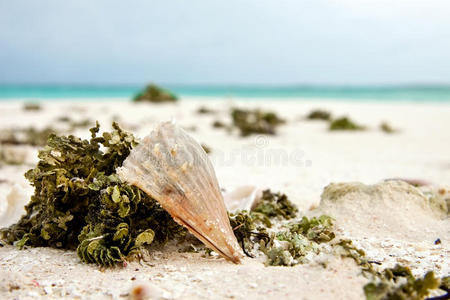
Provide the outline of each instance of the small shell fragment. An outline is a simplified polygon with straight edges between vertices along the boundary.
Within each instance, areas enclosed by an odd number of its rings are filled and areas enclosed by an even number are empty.
[[[229,222],[228,215],[213,167],[207,155],[199,144],[181,128],[172,122],[163,122],[135,148],[131,152],[121,167],[116,170],[121,179],[140,188],[150,196],[159,202],[163,208],[171,214],[175,221],[184,226],[207,246],[211,248],[227,259],[237,264],[243,255]]]
[[[247,185],[238,187],[231,191],[223,194],[224,199],[227,210],[233,213],[239,211],[243,210],[250,211],[258,204],[262,197],[262,189],[258,188],[254,186]]]

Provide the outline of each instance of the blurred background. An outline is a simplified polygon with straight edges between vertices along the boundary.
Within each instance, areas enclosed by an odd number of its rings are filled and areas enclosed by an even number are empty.
[[[146,84],[152,82],[159,84],[182,96],[284,97],[432,101],[450,101],[450,17],[450,2],[445,0],[411,1],[364,0],[318,1],[208,1],[204,0],[184,1],[106,1],[70,0],[14,1],[0,0],[0,99],[28,98],[130,98]]]

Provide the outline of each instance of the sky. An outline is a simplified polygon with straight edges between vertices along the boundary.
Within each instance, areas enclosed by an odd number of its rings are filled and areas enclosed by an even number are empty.
[[[139,84],[151,81],[166,84],[242,84],[284,85],[301,84],[327,85],[434,84],[450,84],[450,0],[345,0],[328,1],[318,0],[291,1],[277,0],[229,0],[225,1],[205,0],[135,1],[97,0],[0,0],[0,84]]]

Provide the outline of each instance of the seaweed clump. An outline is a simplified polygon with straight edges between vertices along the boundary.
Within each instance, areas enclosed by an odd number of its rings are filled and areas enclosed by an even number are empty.
[[[65,123],[68,125],[69,129],[69,131],[74,131],[75,129],[82,128],[86,128],[93,124],[94,123],[91,119],[87,118],[86,118],[79,120],[74,120],[67,116],[62,116],[56,119],[59,122]]]
[[[20,165],[25,163],[27,156],[27,152],[22,149],[16,149],[16,147],[6,146],[0,145],[0,168],[4,165]]]
[[[338,130],[364,130],[365,128],[366,127],[357,124],[353,121],[347,117],[341,117],[343,118],[339,118],[332,121],[331,122],[329,126],[329,130],[333,131]]]
[[[215,110],[205,106],[200,106],[197,110],[196,112],[199,114],[213,114],[217,112]]]
[[[318,253],[320,250],[319,244],[323,242],[328,242],[334,239],[333,224],[332,218],[324,215],[317,218],[316,217],[310,218],[304,217],[300,220],[291,220],[297,217],[297,208],[290,202],[286,196],[267,190],[263,192],[263,199],[251,212],[243,211],[230,215],[230,222],[238,241],[241,245],[245,254],[252,257],[262,253],[266,258],[265,264],[269,266],[291,266],[308,261],[308,254],[313,253]],[[277,224],[282,226],[275,226],[275,220]]]
[[[272,135],[276,133],[276,127],[281,124],[285,123],[285,120],[279,117],[276,113],[272,112],[262,111],[258,109],[252,110],[248,110],[236,108],[231,109],[231,115],[233,122],[233,126],[239,129],[241,136],[247,136],[253,134],[268,134]]]
[[[298,210],[296,206],[291,202],[285,194],[278,193],[274,193],[269,190],[264,190],[260,201],[256,207],[251,211],[258,213],[260,213],[270,218],[279,217],[286,219],[290,219],[296,217]]]
[[[425,274],[422,278],[415,278],[409,268],[397,264],[394,268],[388,268],[383,271],[383,273],[378,276],[378,283],[370,282],[364,286],[364,292],[367,300],[404,299],[420,300],[423,299],[429,295],[431,290],[434,290],[440,288],[445,289],[445,285],[441,285],[441,280],[435,276],[434,272],[430,271]]]
[[[308,114],[307,119],[312,120],[322,120],[329,121],[331,118],[331,113],[325,110],[317,109],[312,111]]]
[[[209,146],[205,144],[201,144],[202,149],[208,154],[211,153],[212,149],[211,151],[211,147],[209,147]]]
[[[23,145],[40,146],[44,146],[47,142],[49,136],[53,133],[58,133],[57,129],[50,127],[46,127],[42,129],[37,129],[33,127],[26,127],[28,128],[14,129],[7,129],[0,132],[0,144],[7,145]]]
[[[338,241],[335,245],[338,253],[341,257],[353,259],[356,264],[361,267],[363,275],[376,275],[378,274],[374,268],[373,269],[372,263],[377,263],[367,260],[365,251],[356,247],[351,240],[344,239]]]
[[[137,188],[121,182],[115,172],[116,168],[120,166],[137,142],[133,135],[124,131],[114,122],[112,132],[104,132],[102,136],[98,136],[99,123],[91,129],[91,140],[82,140],[74,136],[66,136],[50,135],[47,146],[39,152],[39,161],[36,167],[28,171],[25,176],[35,188],[34,194],[25,208],[27,213],[15,224],[1,230],[1,236],[7,243],[14,243],[20,248],[27,246],[44,246],[68,249],[77,249],[77,253],[82,261],[102,265],[110,266],[122,261],[131,256],[140,253],[142,246],[156,242],[164,243],[171,239],[184,237],[186,231],[174,221],[168,213],[160,207],[156,201]]]
[[[155,103],[170,102],[176,102],[178,99],[176,95],[169,91],[158,86],[154,84],[149,84],[144,90],[136,95],[133,99],[133,101],[138,102],[151,102]]]
[[[303,217],[300,221],[290,222],[284,226],[285,229],[278,232],[272,237],[268,244],[261,246],[267,257],[266,265],[277,266],[292,266],[301,263],[306,263],[309,259],[307,254],[312,253],[318,254],[320,251],[320,243],[328,242],[334,239],[335,235],[333,231],[333,221],[331,217],[322,214],[322,216],[309,218]]]
[[[391,133],[395,133],[396,131],[389,123],[385,122],[384,122],[380,124],[380,129],[384,132],[389,134]]]
[[[334,245],[337,246],[338,252],[343,257],[352,258],[361,269],[364,276],[371,278],[371,282],[367,283],[363,288],[367,300],[413,299],[414,300],[421,300],[428,296],[431,291],[439,288],[447,293],[446,298],[449,294],[448,281],[448,276],[441,279],[436,277],[433,271],[428,272],[421,278],[416,278],[408,267],[397,264],[394,268],[387,268],[378,272],[373,266],[373,264],[382,264],[375,261],[371,261],[367,259],[364,251],[354,246],[351,240],[341,240]],[[434,299],[445,299],[438,297]]]
[[[42,109],[41,105],[38,103],[30,102],[23,104],[23,110],[28,111],[38,111]]]

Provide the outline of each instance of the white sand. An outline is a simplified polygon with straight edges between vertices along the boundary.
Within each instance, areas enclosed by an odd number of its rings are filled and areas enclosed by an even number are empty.
[[[199,140],[212,148],[211,158],[215,166],[220,185],[227,190],[244,185],[251,185],[283,192],[304,211],[318,205],[323,188],[333,182],[359,181],[368,184],[374,184],[388,178],[397,177],[421,179],[432,183],[437,187],[448,187],[450,183],[450,105],[446,104],[349,102],[277,100],[251,101],[247,100],[183,99],[179,103],[158,105],[115,102],[78,103],[74,102],[45,102],[43,110],[35,112],[23,112],[21,103],[0,103],[0,128],[32,126],[41,127],[53,123],[56,118],[66,115],[78,120],[89,118],[107,126],[114,118],[123,126],[141,137],[150,132],[155,122],[173,117],[186,128],[197,128],[190,133]],[[363,299],[362,287],[366,281],[352,261],[332,257],[326,269],[314,263],[290,268],[264,267],[261,262],[248,259],[241,265],[235,266],[220,259],[202,258],[194,254],[162,253],[144,264],[131,263],[127,268],[101,271],[97,267],[80,263],[74,252],[49,249],[32,249],[19,251],[10,246],[0,247],[0,296],[25,298],[42,297],[120,298],[128,293],[131,285],[138,281],[150,284],[165,297],[183,299],[234,298],[238,299],[275,298],[308,299],[330,299],[334,296],[343,299]],[[379,204],[373,203],[371,196],[354,206],[347,199],[361,199],[354,194],[344,196],[345,205],[332,206],[322,205],[319,210],[336,216],[339,233],[350,238],[367,251],[368,256],[390,266],[397,262],[408,264],[418,276],[433,268],[439,275],[446,275],[450,270],[448,259],[450,252],[448,244],[450,237],[448,217],[426,214],[427,208],[413,207],[414,213],[406,212],[401,204],[386,207],[386,196],[382,196]],[[241,107],[258,107],[275,111],[288,120],[287,124],[280,127],[276,136],[252,136],[243,139],[235,132],[230,134],[223,129],[214,129],[211,125],[215,119],[230,123],[228,109],[235,105]],[[370,127],[366,132],[328,132],[326,122],[304,120],[305,115],[313,108],[324,108],[339,116],[347,115],[357,122]],[[0,216],[2,216],[8,192],[14,184],[25,194],[30,193],[22,174],[36,162],[34,151],[27,150],[29,166],[7,166],[0,169],[0,178],[7,182],[0,184]],[[394,134],[385,134],[377,128],[383,120],[401,131]],[[194,113],[201,105],[218,110],[216,115],[201,115]],[[386,226],[393,214],[402,217],[402,226]],[[89,137],[89,131],[81,128],[74,134]],[[411,199],[407,194],[396,193],[399,201]],[[441,238],[442,244],[434,245],[435,238]],[[15,283],[21,288],[9,290]],[[351,230],[356,223],[360,230]],[[356,206],[364,207],[361,211],[355,210]]]

